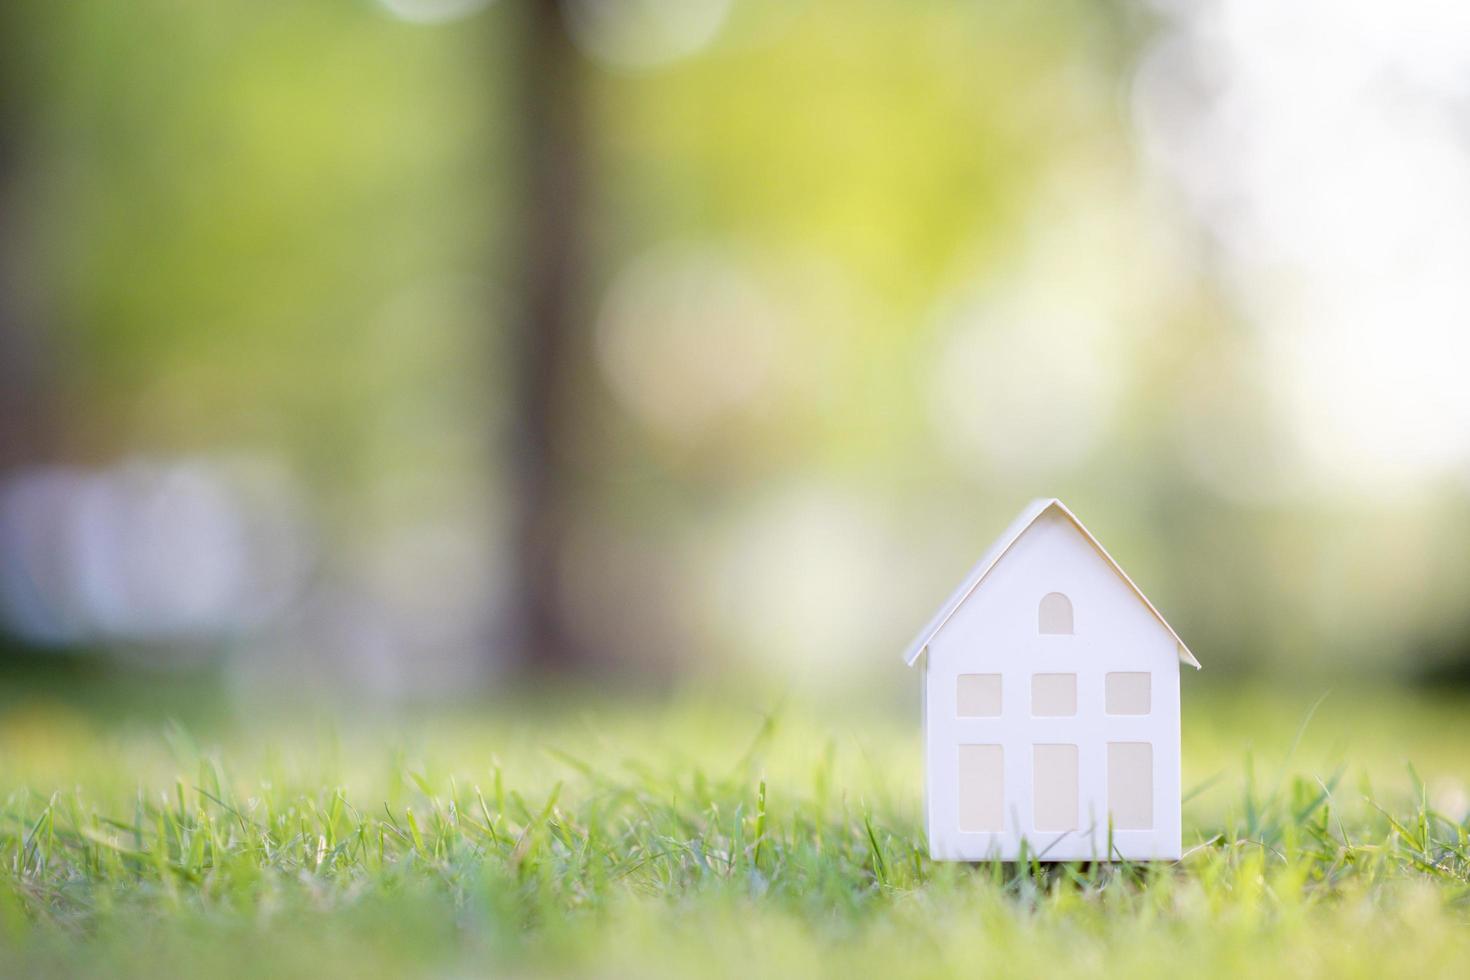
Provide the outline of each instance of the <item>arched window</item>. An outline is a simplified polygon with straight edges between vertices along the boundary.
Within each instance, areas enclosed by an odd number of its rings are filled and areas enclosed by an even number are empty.
[[[1073,634],[1074,630],[1072,604],[1066,595],[1056,592],[1045,595],[1040,601],[1038,613],[1039,633],[1044,634]]]

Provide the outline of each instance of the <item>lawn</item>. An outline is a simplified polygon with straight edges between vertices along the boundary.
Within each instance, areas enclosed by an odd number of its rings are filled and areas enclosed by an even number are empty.
[[[0,708],[0,969],[11,975],[566,975],[1050,975],[1066,969],[1127,975],[1465,975],[1470,972],[1470,700],[1387,689],[1349,692],[1241,690],[1219,681],[1185,687],[1185,858],[1179,864],[1023,867],[933,864],[923,855],[917,710],[907,701],[833,704],[705,690],[666,696],[519,698],[393,716],[296,708],[181,711],[184,722],[164,721],[156,708],[104,711],[32,691]]]

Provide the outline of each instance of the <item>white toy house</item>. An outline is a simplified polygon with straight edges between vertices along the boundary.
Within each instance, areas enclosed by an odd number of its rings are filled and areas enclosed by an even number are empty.
[[[1058,499],[1043,499],[1032,502],[985,554],[904,653],[906,662],[923,671],[927,826],[932,857],[951,860],[1142,860],[1179,858],[1181,851],[1179,663],[1200,667],[1186,645],[1093,536]]]

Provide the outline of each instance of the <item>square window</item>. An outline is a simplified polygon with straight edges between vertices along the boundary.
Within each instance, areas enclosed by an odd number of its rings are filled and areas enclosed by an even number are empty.
[[[958,748],[958,827],[961,832],[1001,832],[1004,828],[1004,754],[1002,745],[990,744],[960,744]]]
[[[1119,672],[1106,674],[1105,710],[1109,715],[1148,715],[1151,710],[1151,674],[1144,672]]]
[[[1078,826],[1079,747],[1072,744],[1035,744],[1033,748],[1034,820],[1036,831],[1063,831],[1076,830]]]
[[[1126,742],[1108,744],[1108,806],[1114,828],[1121,830],[1153,830],[1152,744],[1148,743]]]
[[[957,679],[957,716],[962,717],[999,717],[1002,709],[1002,679],[1000,674],[960,674]]]
[[[1075,674],[1035,674],[1032,678],[1032,708],[1031,712],[1033,716],[1071,716],[1077,714],[1077,682]]]

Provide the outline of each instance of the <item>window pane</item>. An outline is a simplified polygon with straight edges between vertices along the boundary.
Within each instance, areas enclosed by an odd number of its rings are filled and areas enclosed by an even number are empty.
[[[960,744],[959,748],[958,781],[958,825],[961,832],[998,832],[1004,829],[1004,783],[1003,748],[999,745],[982,745]]]
[[[1151,712],[1151,675],[1146,672],[1121,672],[1106,674],[1106,713],[1118,715],[1145,715]]]
[[[1067,596],[1061,593],[1050,593],[1042,598],[1038,610],[1038,631],[1043,634],[1070,634],[1074,632],[1072,606]]]
[[[957,714],[961,717],[997,717],[1001,714],[1002,700],[1001,674],[962,674],[958,676],[957,693]]]
[[[1108,743],[1108,785],[1109,807],[1114,828],[1121,830],[1147,830],[1153,828],[1152,744],[1148,743]]]
[[[1035,828],[1039,831],[1064,831],[1078,829],[1078,793],[1079,771],[1077,746],[1068,744],[1039,744],[1033,746],[1033,761]]]
[[[1075,674],[1037,674],[1032,676],[1032,715],[1037,716],[1071,716],[1077,713],[1077,683]]]

